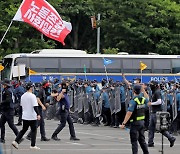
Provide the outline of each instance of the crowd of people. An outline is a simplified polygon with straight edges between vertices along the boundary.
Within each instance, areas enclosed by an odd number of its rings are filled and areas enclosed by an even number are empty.
[[[74,81],[68,80],[59,81],[59,79],[55,79],[52,81],[43,81],[40,83],[26,83],[18,81],[14,81],[4,80],[2,83],[3,87],[2,92],[2,100],[0,105],[1,109],[1,136],[0,141],[5,144],[5,123],[7,122],[9,126],[17,137],[13,143],[14,147],[18,148],[18,144],[30,125],[32,131],[25,137],[31,141],[31,148],[35,147],[35,139],[36,129],[40,126],[41,141],[49,141],[50,139],[46,137],[44,119],[51,120],[51,119],[60,120],[60,124],[52,134],[51,139],[56,141],[60,140],[57,135],[65,126],[67,121],[69,125],[70,135],[71,133],[70,140],[79,140],[76,136],[73,123],[77,122],[81,124],[96,126],[102,125],[117,128],[121,125],[125,125],[121,127],[131,127],[131,119],[125,120],[126,113],[134,111],[133,104],[132,99],[136,103],[135,95],[139,95],[148,100],[146,107],[144,108],[145,115],[138,119],[145,121],[143,129],[144,131],[149,130],[148,141],[148,147],[154,147],[154,138],[156,122],[156,112],[161,111],[165,111],[170,113],[171,124],[169,130],[169,131],[160,132],[167,137],[170,143],[170,147],[174,146],[175,138],[179,133],[180,135],[180,86],[179,82],[171,81],[167,82],[163,81],[159,82],[155,81],[151,81],[148,83],[141,83],[141,79],[136,78],[132,81],[128,81],[123,73],[123,81],[114,81],[111,79],[108,80],[104,79],[100,82],[96,80],[90,81],[79,79]],[[27,108],[27,103],[22,104],[24,96],[26,101],[30,100],[30,96],[37,99],[32,99],[31,109],[31,112]],[[14,112],[18,117],[18,123],[14,125]],[[23,121],[23,129],[19,132],[16,126],[21,126]],[[141,89],[136,93],[133,92],[137,90],[132,88],[137,87],[138,84]],[[29,90],[32,95],[26,95]],[[37,123],[31,122],[38,119]],[[34,115],[38,115],[35,119]],[[140,121],[134,119],[134,121]]]

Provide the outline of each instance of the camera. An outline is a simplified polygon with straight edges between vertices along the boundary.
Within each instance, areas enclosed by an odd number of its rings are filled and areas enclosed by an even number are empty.
[[[170,125],[170,116],[169,112],[157,112],[156,115],[156,130],[157,132],[166,131],[169,129]]]

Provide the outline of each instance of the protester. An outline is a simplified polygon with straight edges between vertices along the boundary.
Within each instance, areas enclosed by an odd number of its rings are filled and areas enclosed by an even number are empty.
[[[59,93],[54,93],[50,94],[54,97],[57,97],[57,101],[59,104],[59,113],[60,117],[61,121],[60,119],[60,124],[53,133],[51,139],[56,140],[54,141],[58,141],[60,140],[57,136],[60,131],[65,127],[66,123],[66,121],[68,122],[69,126],[70,135],[70,140],[80,140],[76,137],[74,127],[71,117],[70,116],[69,110],[70,112],[70,104],[69,99],[67,95],[67,87],[66,83],[63,82],[61,85],[62,89],[63,90]]]
[[[38,149],[41,149],[34,144],[36,144],[36,140],[37,124],[37,120],[41,120],[39,119],[41,118],[39,113],[37,100],[35,95],[31,92],[33,92],[33,87],[32,83],[28,83],[26,86],[26,88],[27,92],[23,94],[21,98],[21,102],[20,104],[22,108],[22,113],[23,127],[21,131],[19,133],[16,138],[12,143],[13,146],[17,149],[18,149],[18,145],[24,134],[25,134],[29,127],[30,125],[31,131],[31,144],[30,149],[40,150]]]

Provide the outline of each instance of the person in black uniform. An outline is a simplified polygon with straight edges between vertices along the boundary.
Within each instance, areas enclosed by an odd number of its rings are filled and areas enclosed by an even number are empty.
[[[148,146],[150,147],[154,147],[154,136],[156,125],[156,112],[161,111],[162,111],[162,100],[161,96],[160,87],[158,83],[158,82],[155,81],[151,81],[150,85],[152,92],[152,102],[149,102],[148,105],[151,106],[150,122],[149,125],[149,131],[148,138],[149,136],[148,142]],[[162,131],[161,133],[166,137],[167,137],[170,143],[170,147],[173,147],[175,142],[176,138],[171,135],[168,131]]]
[[[7,79],[5,79],[2,83],[3,87],[2,96],[1,108],[2,112],[0,123],[1,131],[1,137],[0,142],[5,143],[5,123],[7,122],[9,126],[13,131],[16,136],[17,136],[19,132],[14,123],[14,107],[13,100],[14,102],[13,97],[13,92],[11,88],[10,81]]]
[[[130,102],[129,105],[128,112],[127,112],[123,122],[120,128],[124,129],[127,122],[130,120],[130,136],[132,147],[132,153],[134,154],[138,154],[138,145],[137,141],[138,141],[143,151],[143,154],[149,154],[148,148],[145,140],[144,129],[145,110],[145,109],[148,102],[148,99],[147,99],[138,94],[142,93],[141,92],[141,86],[139,85],[135,85],[133,89],[134,97]]]
[[[69,112],[70,110],[70,104],[69,99],[67,95],[67,87],[66,82],[62,82],[61,86],[62,88],[61,92],[59,93],[52,93],[51,96],[56,97],[57,97],[56,99],[59,104],[59,109],[58,113],[60,116],[60,124],[56,129],[52,135],[51,139],[56,140],[54,141],[58,141],[60,140],[57,136],[60,131],[65,127],[66,123],[66,121],[68,122],[69,126],[70,136],[71,134],[70,140],[81,140],[77,138],[75,134],[74,126]]]

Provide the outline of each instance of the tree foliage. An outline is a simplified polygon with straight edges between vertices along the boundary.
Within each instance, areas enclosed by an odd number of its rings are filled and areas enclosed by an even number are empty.
[[[101,29],[101,53],[122,52],[127,52],[131,54],[146,54],[149,52],[155,52],[161,54],[180,54],[180,4],[179,0],[130,0],[95,0],[97,1],[89,0],[47,0],[59,13],[63,20],[71,22],[73,27],[72,31],[65,40],[66,46],[62,46],[59,42],[50,39],[44,36],[42,37],[41,33],[26,23],[20,22],[13,22],[11,27],[0,47],[0,52],[1,56],[11,53],[30,52],[36,49],[49,48],[70,48],[86,50],[92,53],[96,53],[96,47],[97,29],[92,29],[90,17],[99,13],[101,14],[101,20],[97,24]],[[12,0],[1,1],[0,10],[0,37],[1,39],[15,13],[20,5],[21,1],[17,0],[11,1]]]

